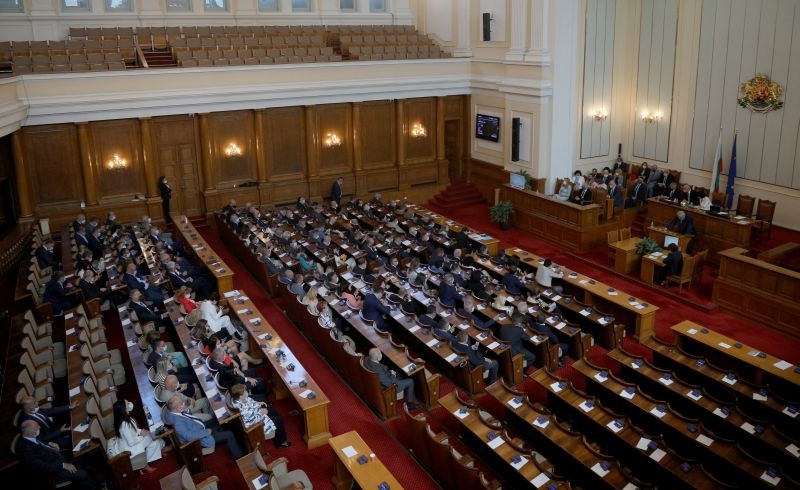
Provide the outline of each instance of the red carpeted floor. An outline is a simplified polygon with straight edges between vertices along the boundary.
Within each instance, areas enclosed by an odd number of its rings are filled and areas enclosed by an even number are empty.
[[[480,204],[461,208],[445,213],[439,209],[432,208],[455,220],[499,238],[501,247],[518,247],[529,250],[539,255],[552,258],[555,262],[577,270],[613,287],[639,297],[660,308],[656,317],[656,333],[660,338],[671,339],[671,326],[684,320],[690,320],[706,326],[754,347],[796,364],[800,364],[800,343],[750,321],[713,309],[709,311],[689,305],[686,299],[677,295],[677,288],[668,296],[659,288],[650,287],[637,280],[619,275],[606,267],[605,250],[579,256],[548,242],[538,239],[533,235],[513,228],[506,231],[488,220],[488,206]],[[770,240],[759,245],[765,249],[787,241],[800,241],[798,233],[776,227]],[[707,272],[700,286],[692,286],[708,291],[709,298],[713,277]],[[702,299],[705,295],[693,292],[688,293]]]

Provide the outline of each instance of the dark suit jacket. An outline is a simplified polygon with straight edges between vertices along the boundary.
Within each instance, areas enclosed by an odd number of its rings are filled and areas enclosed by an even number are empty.
[[[88,247],[92,252],[95,259],[99,259],[103,254],[104,249],[103,245],[99,239],[93,235],[88,235]]]
[[[592,190],[586,186],[584,189],[578,191],[575,197],[575,201],[583,205],[592,203]]]
[[[339,204],[342,196],[342,190],[341,185],[337,182],[339,181],[334,181],[334,182],[331,189],[331,200],[336,201],[338,205]]]
[[[613,199],[614,203],[614,207],[622,207],[624,203],[623,200],[622,191],[620,186],[615,186],[613,190],[609,189],[608,192],[607,197]]]
[[[74,241],[79,248],[82,244],[88,247],[89,245],[88,237],[76,233],[74,237]]]
[[[677,188],[673,189],[669,189],[664,195],[670,200],[679,200],[681,199],[682,191],[681,191]]]
[[[524,289],[524,285],[521,280],[517,277],[511,272],[507,272],[502,278],[502,282],[504,286],[509,292],[513,294],[517,294],[521,293]]]
[[[687,201],[694,205],[699,205],[699,200],[700,202],[702,192],[694,190],[690,190],[686,192],[681,191],[680,199],[683,201]]]
[[[174,272],[168,272],[167,274],[170,279],[172,286],[176,289],[187,284],[187,280],[179,274]]]
[[[220,384],[228,389],[235,384],[239,383],[244,384],[246,381],[245,377],[240,376],[234,372],[237,367],[235,358],[231,364],[227,365],[211,359],[209,362],[210,367],[220,373]]]
[[[466,356],[471,366],[474,367],[484,364],[485,360],[484,356],[477,350],[473,350],[469,345],[459,343],[454,341],[451,344],[452,349],[456,352]]]
[[[380,328],[383,324],[382,315],[391,313],[391,309],[383,304],[372,292],[365,295],[362,308],[362,313],[363,317],[376,322]]]
[[[31,470],[37,473],[54,473],[63,469],[63,465],[65,461],[59,452],[49,447],[34,443],[21,437],[17,445],[17,455],[22,462]]]
[[[638,182],[634,184],[631,194],[631,199],[635,202],[643,202],[644,200],[645,192],[646,188],[646,184],[643,183],[639,184]]]
[[[460,298],[460,296],[454,286],[447,283],[443,281],[440,285],[439,292],[439,301],[444,304],[448,306],[455,306],[457,302]]]
[[[24,412],[20,412],[19,423],[20,427],[25,420],[32,420],[37,422],[40,426],[40,436],[37,438],[43,442],[56,442],[62,435],[60,425],[51,417],[64,413],[70,412],[69,406],[60,406],[51,408],[39,408],[37,415]]]
[[[130,302],[131,308],[135,311],[140,322],[144,323],[152,321],[158,323],[161,318],[154,310],[143,303],[139,304],[139,303]]]
[[[59,261],[55,256],[54,252],[48,252],[44,246],[39,246],[36,250],[35,254],[40,268],[53,267],[54,269],[59,267]]]
[[[365,367],[371,371],[376,372],[381,386],[385,388],[390,386],[395,383],[395,377],[390,374],[390,369],[381,363],[372,361],[370,358],[365,358],[364,363]]]
[[[677,250],[673,252],[670,252],[666,258],[664,259],[664,263],[668,274],[673,275],[678,275],[682,272],[683,260],[682,256],[681,251]]]
[[[509,342],[512,356],[521,352],[523,348],[522,342],[526,335],[523,329],[513,324],[509,323],[501,325],[499,333],[499,337],[503,340]]]
[[[82,279],[81,279],[79,283],[80,288],[86,301],[93,299],[98,298],[102,296],[102,292],[99,287],[95,284],[90,283]]]
[[[678,233],[686,235],[696,235],[696,230],[694,225],[692,216],[687,213],[683,221],[679,221],[677,217],[672,220],[668,223],[667,228]]]
[[[59,283],[56,279],[52,279],[46,284],[43,297],[43,301],[52,303],[54,313],[59,314],[64,310],[70,308],[72,305],[72,301],[66,295],[66,290],[64,286]]]

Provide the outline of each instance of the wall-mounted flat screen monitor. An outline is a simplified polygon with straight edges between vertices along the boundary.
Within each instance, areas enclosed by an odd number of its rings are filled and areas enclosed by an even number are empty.
[[[678,237],[667,235],[665,237],[664,244],[664,248],[668,248],[670,244],[674,244],[673,243],[677,246],[679,245],[679,241]]]
[[[499,142],[500,130],[500,117],[481,114],[476,114],[476,138],[494,142]]]
[[[526,181],[525,176],[517,173],[510,173],[510,186],[519,189],[524,189]]]

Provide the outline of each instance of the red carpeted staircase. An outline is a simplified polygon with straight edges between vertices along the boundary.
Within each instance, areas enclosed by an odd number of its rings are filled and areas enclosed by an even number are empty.
[[[438,209],[436,210],[447,211],[460,208],[471,205],[485,203],[484,199],[476,187],[464,180],[460,179],[452,179],[451,184],[444,190],[432,198],[427,204]]]
[[[142,52],[149,67],[174,67],[178,65],[170,50],[143,50]]]

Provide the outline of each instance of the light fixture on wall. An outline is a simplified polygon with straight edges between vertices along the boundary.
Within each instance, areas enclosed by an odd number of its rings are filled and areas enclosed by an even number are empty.
[[[114,170],[127,168],[128,164],[127,160],[123,158],[118,154],[114,154],[106,163],[106,167],[111,170]]]
[[[427,130],[421,123],[417,122],[412,125],[410,132],[411,137],[416,138],[421,138],[427,136]]]
[[[656,123],[660,121],[663,117],[663,115],[660,111],[652,113],[645,110],[646,111],[642,111],[641,116],[642,121],[648,124]]]
[[[227,158],[238,157],[242,155],[242,150],[239,146],[232,142],[227,145],[228,146],[224,149],[224,153]]]
[[[337,147],[341,146],[341,140],[338,135],[334,132],[328,132],[323,140],[323,146],[330,148]]]
[[[608,117],[608,111],[603,108],[599,109],[597,109],[592,112],[591,112],[590,116],[596,121],[603,121],[607,119]]]

